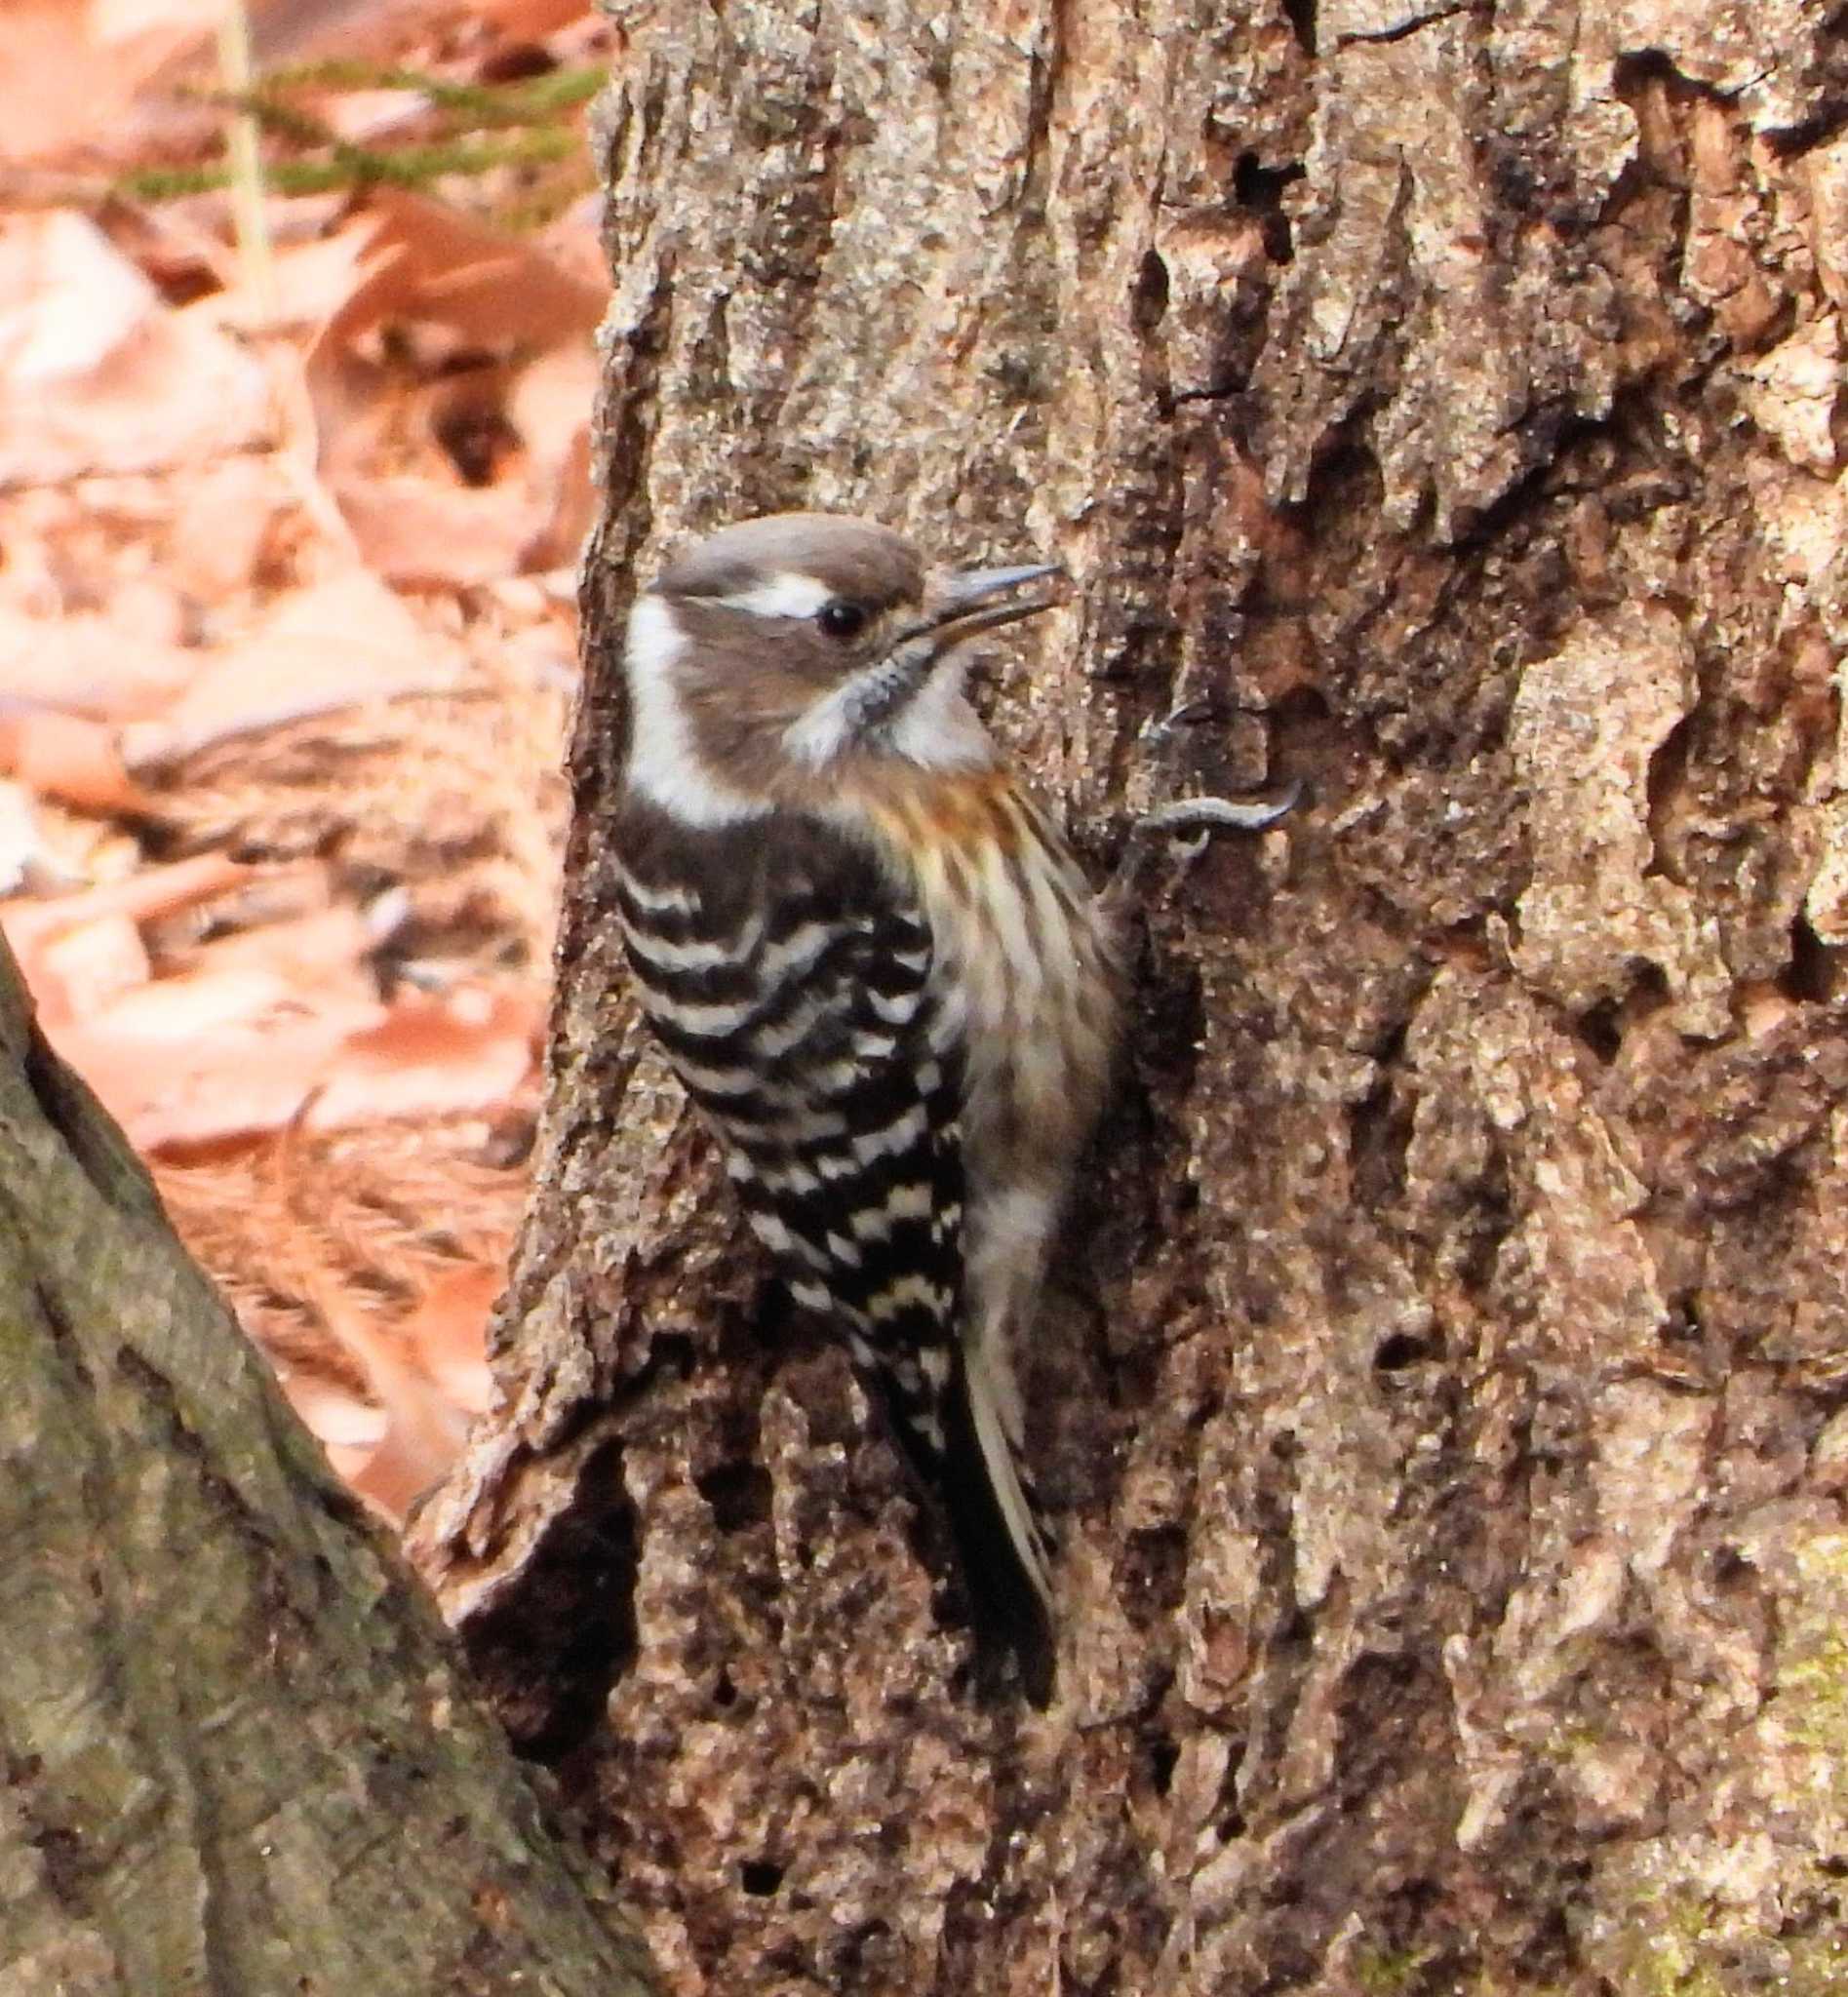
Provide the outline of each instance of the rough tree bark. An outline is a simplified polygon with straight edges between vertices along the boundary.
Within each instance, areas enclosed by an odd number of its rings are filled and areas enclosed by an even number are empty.
[[[1844,1236],[1848,804],[1836,657],[1848,613],[1838,363],[1848,277],[1848,47],[1824,0],[1405,1],[970,0],[928,10],[892,0],[634,0],[605,135],[616,296],[609,326],[608,510],[592,556],[573,842],[539,1191],[502,1325],[506,1410],[426,1524],[425,1555],[516,1732],[554,1762],[683,1992],[1795,1991],[1842,1988],[1848,1707]],[[1048,1715],[972,1704],[931,1563],[942,1555],[844,1361],[755,1322],[758,1275],[703,1141],[627,1003],[600,851],[623,732],[611,657],[634,581],[683,530],[794,503],[871,512],[946,557],[1059,556],[1077,600],[1001,669],[993,713],[1101,861],[1142,786],[1230,790],[1302,775],[1317,801],[1261,842],[1221,845],[1153,914],[1128,1076],[1044,1344],[1035,1461],[1058,1509],[1069,1644]],[[1152,766],[1141,731],[1185,700],[1210,715]]]
[[[515,1988],[566,1997],[644,1997],[639,1952],[617,1928],[608,1893],[548,1828],[530,1782],[479,1703],[425,1595],[332,1473],[221,1301],[180,1247],[126,1140],[37,1034],[12,957],[0,942],[0,1997],[496,1997]]]

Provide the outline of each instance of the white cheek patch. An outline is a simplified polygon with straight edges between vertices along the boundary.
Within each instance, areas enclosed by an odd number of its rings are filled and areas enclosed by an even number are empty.
[[[812,618],[836,593],[814,577],[792,571],[780,571],[748,589],[708,600],[723,607],[744,610],[763,617]]]
[[[767,814],[769,806],[727,786],[708,768],[693,745],[676,683],[676,665],[687,641],[675,623],[670,607],[659,598],[645,594],[637,600],[629,618],[624,665],[631,701],[631,740],[627,776],[631,787],[681,822],[713,828]]]

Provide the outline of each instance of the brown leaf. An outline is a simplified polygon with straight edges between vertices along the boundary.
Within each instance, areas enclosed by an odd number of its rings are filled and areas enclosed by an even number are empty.
[[[462,990],[439,999],[409,992],[398,995],[384,1018],[350,1035],[337,1068],[308,1114],[308,1126],[316,1128],[400,1116],[426,1116],[496,1108],[513,1098],[531,1066],[541,1012],[531,997],[522,991]]]
[[[491,1375],[486,1359],[486,1325],[505,1278],[504,1266],[470,1263],[439,1274],[431,1283],[414,1312],[398,1326],[398,1333],[429,1378],[441,1388],[454,1407],[473,1415],[485,1411],[491,1393]]]
[[[59,617],[30,617],[0,605],[0,703],[54,708],[98,720],[125,720],[158,713],[185,689],[198,666],[199,653],[167,642],[158,630],[124,628],[129,620],[95,612],[78,612]]]
[[[182,486],[169,539],[165,571],[196,603],[213,607],[249,587],[283,513],[295,499],[272,459],[245,454],[225,458]],[[199,653],[190,654],[190,668],[198,665]]]
[[[474,0],[474,11],[508,37],[519,41],[537,42],[589,12],[581,0]]]
[[[325,1323],[350,1356],[358,1362],[385,1417],[383,1433],[370,1455],[345,1472],[352,1487],[394,1519],[402,1519],[414,1500],[440,1477],[453,1460],[466,1436],[468,1420],[419,1365],[414,1350],[398,1329],[379,1327],[345,1295],[325,1284],[316,1300]]]
[[[49,935],[34,955],[30,986],[46,1027],[93,1015],[128,992],[146,983],[151,967],[137,924],[125,915],[115,913]]]
[[[390,582],[408,586],[472,586],[516,573],[545,520],[527,491],[514,484],[475,488],[446,486],[422,477],[340,480],[334,489],[357,546],[370,567]]]
[[[507,413],[528,447],[528,484],[537,505],[545,510],[544,524],[525,553],[523,568],[545,570],[574,561],[592,521],[596,497],[591,475],[590,417],[596,392],[598,364],[592,349],[571,345],[541,356],[520,372],[510,391]]]
[[[125,880],[52,898],[36,900],[15,899],[0,901],[0,925],[29,983],[36,957],[47,941],[63,931],[105,919],[121,918],[139,922],[171,915],[216,898],[252,881],[256,871],[222,854],[213,853],[144,870]]]
[[[72,212],[15,216],[0,229],[0,485],[60,481],[88,473],[143,471],[248,446],[271,429],[269,385],[262,367],[196,313],[166,308],[149,283],[88,219]]]
[[[286,1126],[338,1066],[349,1038],[377,1024],[383,1009],[374,1000],[320,992],[308,1007],[289,978],[263,966],[248,964],[153,980],[87,1019],[50,1033],[60,1053],[83,1075],[140,1150],[199,1146]]]
[[[418,194],[383,187],[370,197],[367,213],[375,224],[368,249],[377,256],[367,279],[329,321],[319,344],[328,350],[348,347],[383,322],[417,319],[444,324],[486,351],[531,350],[589,339],[602,316],[607,291],[572,275],[535,247]]]
[[[304,333],[316,337],[367,281],[377,255],[372,245],[374,230],[367,216],[360,215],[330,234],[299,243],[278,246],[272,259],[270,292],[263,299],[233,283],[215,300],[213,309],[223,324],[241,329]]]
[[[340,708],[452,688],[457,671],[453,649],[419,626],[400,599],[366,569],[356,568],[283,598],[256,633],[216,653],[198,672],[187,691],[159,721],[129,725],[121,733],[122,754],[130,769],[144,770],[175,761],[229,736],[254,732]]]
[[[116,731],[102,724],[77,716],[53,712],[27,712],[0,720],[0,765],[42,796],[55,797],[81,809],[99,813],[130,813],[148,808],[149,800],[129,775],[118,751]]]
[[[271,921],[215,940],[193,952],[188,968],[222,972],[230,968],[259,967],[282,977],[304,998],[314,992],[344,984],[352,973],[354,996],[367,996],[373,988],[373,973],[366,966],[374,940],[364,915],[344,902],[282,920]]]
[[[179,0],[164,7],[155,0],[138,0],[133,10],[98,0],[9,0],[0,11],[0,100],[7,112],[0,124],[0,160],[24,161],[71,149],[106,130],[123,112],[146,79],[179,47],[199,38],[201,0]]]
[[[145,206],[113,194],[98,206],[94,218],[112,243],[146,277],[169,303],[182,304],[201,295],[220,294],[237,281],[239,262],[233,247],[175,208]]]

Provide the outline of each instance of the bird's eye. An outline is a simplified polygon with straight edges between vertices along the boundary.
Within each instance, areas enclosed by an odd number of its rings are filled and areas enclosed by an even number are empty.
[[[853,639],[863,630],[868,620],[868,613],[864,607],[848,600],[837,599],[824,604],[816,614],[817,627],[828,636],[842,641]]]

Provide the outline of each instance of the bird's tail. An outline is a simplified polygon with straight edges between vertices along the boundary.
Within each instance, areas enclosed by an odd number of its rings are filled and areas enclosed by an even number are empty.
[[[1021,1473],[1018,1451],[1009,1434],[982,1349],[963,1348],[947,1407],[942,1490],[970,1594],[978,1646],[990,1662],[1001,1651],[1011,1653],[1027,1697],[1043,1709],[1053,1690],[1056,1650],[1050,1547]]]

